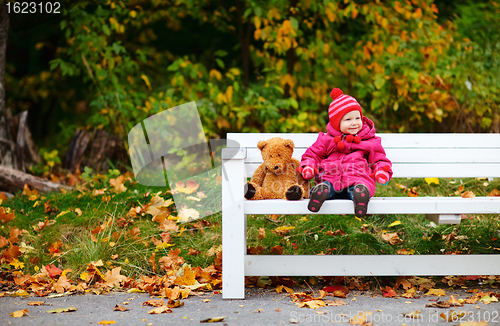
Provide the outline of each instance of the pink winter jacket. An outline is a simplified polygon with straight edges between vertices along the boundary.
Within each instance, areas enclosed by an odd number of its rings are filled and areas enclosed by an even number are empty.
[[[324,180],[330,181],[333,185],[335,190],[337,191],[355,184],[364,184],[369,188],[370,196],[373,196],[375,191],[375,179],[370,174],[389,165],[389,180],[393,174],[391,161],[387,158],[384,150],[382,146],[380,137],[375,136],[375,128],[373,122],[369,119],[363,116],[363,126],[358,135],[361,139],[360,144],[344,142],[345,148],[340,150],[334,140],[334,136],[342,136],[341,132],[336,130],[328,124],[326,134],[320,132],[318,138],[315,143],[310,146],[302,156],[301,167],[310,166],[319,170],[319,175],[316,175],[316,184]]]

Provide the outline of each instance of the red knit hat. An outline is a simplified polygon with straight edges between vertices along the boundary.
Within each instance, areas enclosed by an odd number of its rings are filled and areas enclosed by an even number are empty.
[[[329,116],[330,124],[335,130],[340,131],[340,122],[343,116],[348,113],[357,109],[360,113],[362,119],[363,115],[362,109],[356,99],[350,96],[343,94],[342,90],[338,88],[334,88],[331,92],[331,96],[333,100],[330,105],[328,110]]]

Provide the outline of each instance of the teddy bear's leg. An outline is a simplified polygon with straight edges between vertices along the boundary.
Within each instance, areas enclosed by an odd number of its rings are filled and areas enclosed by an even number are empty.
[[[257,191],[255,186],[252,183],[248,182],[245,185],[245,193],[244,197],[249,200],[253,198],[255,195]]]
[[[249,200],[253,200],[272,199],[277,199],[276,195],[272,192],[252,182],[248,182],[246,186],[245,187],[245,198]]]
[[[297,184],[291,186],[286,190],[285,197],[288,200],[299,200],[303,197],[304,193],[304,188]]]

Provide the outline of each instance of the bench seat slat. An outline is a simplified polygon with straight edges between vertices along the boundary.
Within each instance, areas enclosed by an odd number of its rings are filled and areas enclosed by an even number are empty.
[[[320,276],[374,276],[400,275],[413,276],[420,275],[427,276],[430,272],[434,275],[497,275],[500,270],[500,260],[498,255],[245,255],[245,276],[309,276],[313,275]]]
[[[393,148],[387,149],[386,147],[386,154],[393,164],[402,162],[405,163],[411,162],[412,163],[500,163],[500,149],[495,151],[491,149],[470,149],[465,153],[463,149],[448,148],[446,149],[423,149]],[[248,148],[247,151],[246,163],[262,163],[263,161],[261,151],[257,148]],[[295,148],[292,156],[300,161],[302,156],[305,152],[307,148]]]
[[[393,164],[393,178],[424,178],[428,177],[445,178],[479,178],[500,177],[500,164],[445,164],[426,164],[416,163],[412,164],[408,163],[406,164]],[[261,163],[250,163],[245,165],[246,176],[250,178]]]
[[[376,134],[381,137],[384,148],[396,147],[397,148],[448,148],[452,147],[461,148],[500,148],[500,134],[466,134],[462,133],[450,134],[409,133],[395,133],[391,134],[385,133]],[[279,137],[293,140],[296,147],[309,147],[317,138],[319,133],[297,133],[291,134],[269,133],[250,134],[228,133],[227,139],[233,140],[239,143],[241,147],[256,147],[257,142],[261,140],[266,140],[275,137]]]
[[[368,214],[472,214],[491,214],[500,212],[500,197],[478,197],[472,198],[450,197],[372,197],[368,206]],[[299,201],[287,201],[283,199],[276,199],[274,200],[261,200],[255,201],[249,200],[245,200],[244,210],[246,214],[282,214],[299,215],[306,214],[310,215],[319,214],[353,214],[354,208],[352,200],[330,200],[325,202],[321,208],[320,213],[312,213],[307,208],[307,204],[308,200],[304,199]]]

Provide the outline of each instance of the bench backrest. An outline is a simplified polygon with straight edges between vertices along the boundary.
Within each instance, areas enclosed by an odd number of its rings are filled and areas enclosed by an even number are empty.
[[[378,133],[388,158],[392,161],[394,177],[490,177],[500,177],[500,134],[434,134],[414,133],[388,134]],[[292,140],[295,145],[293,157],[300,161],[302,155],[305,151],[318,137],[318,133],[227,133],[227,139],[237,142],[241,148],[246,149],[245,168],[248,177],[252,176],[255,170],[262,162],[261,152],[257,147],[258,141],[278,137]],[[229,146],[233,142],[227,142]]]

